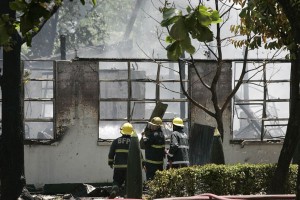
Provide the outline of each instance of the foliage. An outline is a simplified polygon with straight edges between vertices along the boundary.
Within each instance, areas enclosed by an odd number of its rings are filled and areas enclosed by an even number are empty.
[[[264,44],[264,49],[279,49],[285,46],[288,50],[289,49],[293,48],[293,45],[290,25],[282,9],[276,0],[261,1],[258,0],[249,1],[246,5],[243,1],[241,6],[245,6],[240,13],[241,23],[240,25],[231,25],[231,31],[243,35],[252,35],[253,40],[249,43],[249,47],[252,49],[260,47]],[[239,41],[233,41],[233,43],[236,47],[240,47],[248,42],[245,40],[241,40]]]
[[[29,1],[19,0],[15,0],[9,4],[11,10],[18,12],[18,18],[16,19],[11,18],[8,14],[0,16],[0,46],[6,46],[12,43],[10,36],[15,32],[18,31],[26,42],[28,46],[30,46],[32,38],[40,29],[43,24],[53,15],[62,4],[63,0],[35,0]],[[81,4],[85,4],[85,0],[81,0]],[[92,0],[93,4],[96,5],[96,0]]]
[[[157,172],[154,179],[148,183],[150,195],[154,198],[158,198],[176,196],[191,196],[203,193],[213,193],[219,195],[234,195],[265,194],[269,187],[276,165],[272,164],[248,164],[226,165],[220,165],[210,164],[208,165],[187,167],[189,168],[171,169]],[[287,185],[285,185],[285,193],[295,193],[297,170],[297,165],[291,165]]]
[[[34,37],[31,48],[22,47],[22,53],[25,53],[27,57],[34,58],[39,57],[50,56],[54,54],[58,54],[60,50],[60,39],[59,35],[65,35],[67,47],[70,50],[79,49],[85,47],[100,47],[105,51],[105,47],[110,45],[115,44],[123,39],[125,30],[134,8],[134,2],[127,0],[117,0],[113,1],[98,1],[96,5],[88,2],[83,7],[79,1],[64,1],[62,5],[53,17],[51,17],[45,25],[40,33]]]
[[[166,42],[170,44],[166,47],[167,53],[168,58],[172,60],[176,60],[185,52],[191,54],[195,54],[195,48],[192,43],[190,39],[195,39],[201,42],[208,42],[213,40],[213,34],[209,27],[211,24],[218,23],[222,21],[219,15],[218,11],[208,8],[203,5],[199,5],[194,8],[189,5],[186,9],[186,14],[184,15],[182,10],[180,10],[167,2],[164,7],[160,9],[160,10],[163,15],[163,19],[160,23],[162,27],[168,28],[169,35],[166,38]]]
[[[105,24],[104,19],[103,12],[99,12],[98,7],[102,6],[98,4],[95,6],[88,4],[84,7],[77,2],[73,2],[71,3],[67,2],[59,11],[59,17],[57,27],[57,31],[61,34],[66,35],[67,42],[69,48],[76,49],[80,46],[88,45],[89,46],[96,46],[104,43],[105,35]]]

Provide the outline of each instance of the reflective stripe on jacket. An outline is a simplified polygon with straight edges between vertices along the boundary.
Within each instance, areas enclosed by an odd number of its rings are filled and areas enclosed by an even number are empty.
[[[148,133],[147,135],[143,137],[143,139],[145,146],[145,158],[144,162],[146,162],[152,164],[163,164],[163,160],[165,155],[165,137],[162,131],[161,130],[158,130],[149,132]]]
[[[188,135],[184,132],[181,130],[179,131],[173,131],[173,133],[171,135],[170,148],[168,153],[168,157],[169,161],[172,161],[172,164],[189,164],[189,148]]]
[[[108,164],[110,165],[114,165],[114,168],[127,168],[127,163],[128,153],[131,137],[130,135],[122,135],[122,136],[116,139],[112,142],[108,156]]]

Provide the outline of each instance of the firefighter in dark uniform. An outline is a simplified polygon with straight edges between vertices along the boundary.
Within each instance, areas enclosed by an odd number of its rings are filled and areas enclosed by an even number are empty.
[[[146,174],[146,179],[148,180],[153,179],[154,175],[157,170],[163,170],[164,159],[165,155],[165,137],[161,129],[162,123],[162,119],[159,117],[154,117],[149,123],[148,121],[147,129],[148,130],[143,133],[142,134],[142,138],[145,148],[145,159],[143,163]]]
[[[112,168],[114,169],[113,178],[113,184],[111,193],[109,198],[113,198],[116,197],[120,190],[120,187],[126,182],[127,164],[128,152],[131,139],[131,136],[134,132],[132,124],[128,123],[124,123],[120,129],[120,133],[123,135],[112,142],[108,156],[108,165]]]
[[[178,168],[185,167],[189,166],[189,146],[188,135],[183,131],[184,123],[183,125],[183,120],[181,118],[175,117],[172,122],[173,126],[173,131],[171,135],[170,143],[170,147],[167,155],[168,161],[168,167],[166,168]]]

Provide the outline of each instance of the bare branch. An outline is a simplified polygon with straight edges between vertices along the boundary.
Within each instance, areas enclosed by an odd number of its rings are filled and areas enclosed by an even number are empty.
[[[192,55],[190,55],[190,56],[192,60],[191,64],[195,70],[197,76],[203,85],[203,86],[209,90],[211,90],[210,86],[204,82],[204,81],[200,75],[199,71],[198,70],[195,65],[194,59]]]
[[[46,23],[49,20],[45,18],[43,18],[38,26],[38,31],[30,31],[30,32],[32,36],[32,38],[36,35],[41,31],[43,27]],[[60,6],[59,5],[54,3],[52,6],[52,7],[49,8],[50,13],[50,17],[49,17],[50,19],[52,15],[53,16],[58,10]],[[23,36],[22,39],[22,43],[24,43],[26,39]]]
[[[230,12],[234,5],[234,3],[223,13],[222,14],[220,17],[222,18],[223,16],[229,12]]]
[[[215,54],[215,53],[206,42],[204,43],[207,48],[209,51],[210,52],[217,58],[219,57]]]
[[[240,75],[239,79],[237,83],[234,87],[230,94],[227,97],[222,107],[221,108],[221,112],[223,112],[226,108],[227,106],[230,102],[232,98],[236,93],[243,82],[243,79],[246,73],[247,73],[246,71],[247,61],[249,49],[248,45],[247,45],[245,50],[245,54],[243,62],[243,66],[242,71]]]
[[[183,82],[182,76],[182,72],[180,66],[180,60],[178,61],[179,67],[179,71],[180,83],[183,94],[187,97],[187,99],[191,101],[194,105],[201,109],[209,115],[215,118],[215,114],[212,112],[207,109],[209,108],[207,108],[193,99],[187,92],[185,89]]]

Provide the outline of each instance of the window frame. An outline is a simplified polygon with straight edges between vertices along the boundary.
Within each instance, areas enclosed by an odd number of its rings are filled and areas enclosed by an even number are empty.
[[[262,71],[262,76],[263,76],[262,80],[255,79],[251,80],[242,80],[242,84],[251,84],[262,85],[263,91],[263,95],[262,99],[239,99],[236,94],[232,100],[232,124],[231,122],[232,128],[232,137],[231,142],[233,143],[241,141],[255,141],[253,142],[275,141],[273,142],[283,141],[285,136],[285,131],[283,136],[277,137],[266,138],[267,132],[267,128],[270,126],[282,126],[287,127],[288,117],[267,117],[267,103],[289,103],[289,98],[280,98],[276,99],[268,98],[268,84],[273,83],[290,83],[290,79],[267,79],[267,73],[266,69],[268,64],[278,65],[279,64],[284,64],[284,65],[288,64],[290,68],[290,63],[283,60],[270,61],[264,64],[262,60],[256,60],[254,64],[260,64],[264,65]],[[235,117],[239,118],[236,113],[236,106],[243,105],[249,106],[254,105],[262,105],[262,114],[261,118],[249,119],[260,122],[260,133],[259,138],[234,138],[235,133],[234,132],[234,121]],[[237,64],[243,63],[241,61],[233,61],[232,65],[233,67],[233,77],[232,82],[233,88],[238,81],[238,77],[236,77],[236,70]],[[269,125],[268,122],[273,122],[273,125]],[[250,63],[252,61],[247,61]],[[246,119],[250,120],[246,117]]]
[[[133,105],[141,103],[150,104],[152,103],[155,104],[158,102],[167,103],[173,102],[180,103],[184,103],[185,111],[184,115],[187,117],[178,116],[183,118],[184,121],[187,125],[188,130],[190,124],[188,119],[189,117],[189,111],[190,107],[188,99],[181,93],[180,98],[161,98],[160,92],[163,84],[166,83],[180,83],[179,77],[178,75],[178,79],[162,79],[160,73],[162,68],[164,64],[168,64],[173,63],[178,64],[177,62],[173,62],[168,60],[157,60],[154,63],[153,60],[141,59],[125,59],[109,60],[101,59],[99,62],[99,88],[101,88],[101,83],[117,82],[121,81],[127,83],[127,97],[121,98],[111,98],[99,97],[99,106],[103,102],[126,102],[127,104],[126,118],[105,118],[100,115],[101,112],[99,111],[99,128],[100,130],[101,123],[106,121],[115,122],[119,122],[119,125],[126,122],[130,121],[133,125],[133,126],[143,124],[146,126],[147,122],[151,119],[142,119],[132,118],[133,109]],[[101,64],[107,62],[117,63],[122,62],[128,64],[126,69],[127,73],[127,78],[115,79],[117,78],[106,79],[101,79]],[[137,63],[149,63],[157,65],[156,75],[155,79],[144,78],[140,78],[136,79],[131,77],[133,70],[131,66]],[[135,83],[155,83],[155,98],[134,98],[132,95],[132,85]],[[101,136],[101,132],[99,129],[98,138],[98,142],[109,142],[116,138],[104,138]],[[189,84],[188,73],[188,67],[186,73],[186,77],[183,81],[187,85]],[[169,118],[163,117],[163,123],[170,123],[173,118]],[[173,117],[178,117],[177,115]]]
[[[45,71],[40,73],[42,77],[44,73],[48,77],[44,77],[38,78],[29,76],[27,79],[30,83],[31,81],[36,82],[41,82],[41,93],[44,95],[41,97],[27,97],[26,98],[24,94],[24,104],[27,102],[44,102],[43,108],[41,108],[41,113],[45,113],[45,106],[52,103],[52,111],[53,115],[52,117],[42,116],[37,118],[33,117],[25,117],[25,105],[24,108],[24,130],[26,130],[27,123],[52,123],[52,131],[53,133],[52,138],[42,138],[44,139],[36,138],[26,138],[25,131],[24,132],[24,144],[51,144],[57,140],[55,120],[56,115],[55,114],[55,86],[56,68],[55,61],[51,60],[23,60],[22,62],[23,70],[28,68],[24,66],[31,66],[30,70],[32,71],[36,70]],[[45,88],[43,85],[43,81],[47,83],[52,82],[52,87],[46,89],[52,90],[51,98],[47,97],[47,93],[44,92]],[[36,62],[39,67],[32,67],[31,62]],[[51,66],[52,69],[42,67],[45,62],[47,66]],[[25,91],[25,85],[24,83],[24,93]],[[52,79],[51,77],[52,74]]]

